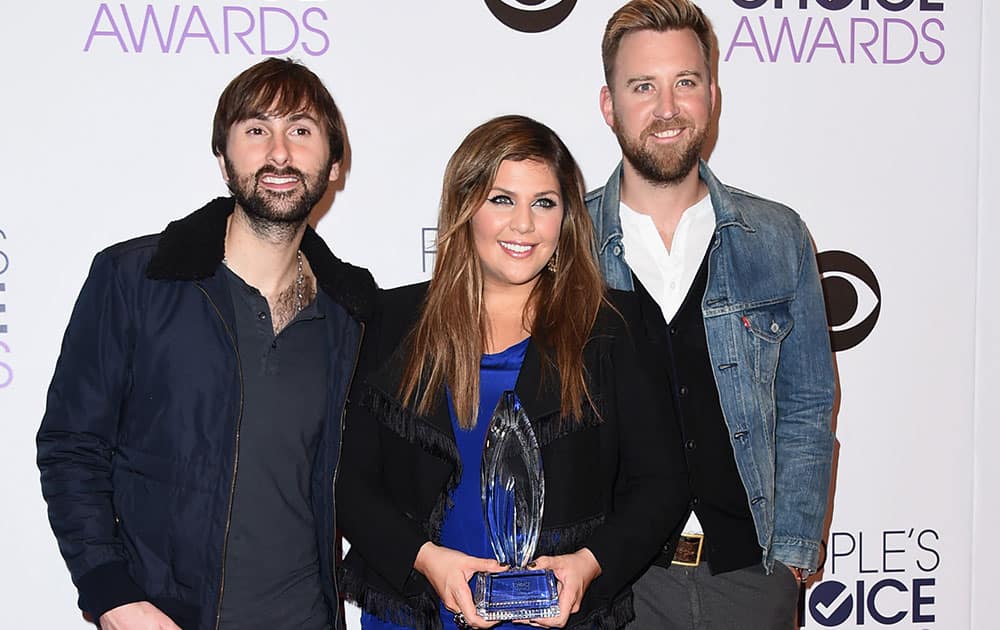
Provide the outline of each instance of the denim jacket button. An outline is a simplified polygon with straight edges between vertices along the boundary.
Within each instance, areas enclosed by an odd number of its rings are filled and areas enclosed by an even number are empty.
[[[622,248],[618,245],[615,245],[613,249],[613,254],[616,256],[620,256],[622,252]]]
[[[771,332],[776,333],[780,332],[780,327],[778,323],[772,321],[770,328]]]

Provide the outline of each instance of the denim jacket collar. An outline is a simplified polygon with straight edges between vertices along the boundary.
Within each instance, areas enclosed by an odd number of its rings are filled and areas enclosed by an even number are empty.
[[[631,271],[625,262],[620,214],[620,193],[623,163],[619,162],[604,187],[588,194],[586,201],[594,224],[598,256],[602,272],[609,286],[616,289],[630,290],[634,288]],[[718,180],[704,161],[699,161],[699,177],[706,183],[716,216],[715,240],[718,241],[720,229],[730,227],[739,227],[746,233],[756,232],[756,227],[749,221],[727,187]]]
[[[621,200],[620,192],[623,167],[623,162],[619,162],[602,190],[599,212],[594,216],[595,231],[599,256],[603,255],[606,249],[613,243],[621,241],[622,231],[619,208]],[[757,231],[747,220],[726,188],[715,176],[704,161],[699,160],[699,176],[707,185],[716,216],[716,231],[723,227],[738,226],[749,233]]]
[[[706,183],[716,216],[716,232],[725,227],[737,226],[748,232],[755,232],[756,228],[749,222],[730,192],[716,177],[704,161],[699,160],[699,177]]]
[[[600,204],[598,212],[592,215],[598,252],[598,256],[603,256],[609,245],[613,242],[622,240],[622,232],[620,214],[620,189],[623,166],[621,160],[603,188],[588,195],[588,199],[596,194],[600,194]]]

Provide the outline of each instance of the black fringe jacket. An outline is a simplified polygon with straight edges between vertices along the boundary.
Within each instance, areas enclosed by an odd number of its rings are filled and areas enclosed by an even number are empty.
[[[578,613],[572,615],[566,627],[604,629],[622,628],[633,616],[630,584],[643,572],[687,509],[688,493],[680,437],[671,409],[659,408],[638,365],[626,321],[635,321],[631,295],[613,292],[612,300],[621,315],[603,308],[583,355],[595,406],[577,420],[560,418],[559,376],[544,367],[537,347],[530,341],[515,390],[534,427],[542,452],[546,487],[544,514],[537,555],[558,555],[588,547],[600,564],[603,573],[590,585]],[[451,494],[461,478],[462,468],[444,395],[431,415],[421,417],[400,403],[397,395],[403,360],[402,343],[416,316],[427,286],[423,283],[383,293],[382,322],[367,348],[369,366],[379,366],[357,389],[347,420],[337,486],[338,524],[351,546],[340,573],[340,592],[372,614],[402,625],[427,630],[440,628],[439,599],[427,580],[412,568],[418,549],[429,540],[439,544],[441,527]]]

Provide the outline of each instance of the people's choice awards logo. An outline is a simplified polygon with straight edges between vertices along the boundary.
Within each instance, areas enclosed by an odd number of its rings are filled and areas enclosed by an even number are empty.
[[[755,60],[760,63],[795,63],[830,62],[844,64],[885,65],[917,64],[938,65],[946,57],[944,12],[946,0],[731,0],[735,5],[746,12],[740,19],[732,36],[720,35],[720,52],[723,60]]]
[[[180,54],[188,52],[228,55],[232,54],[265,55],[305,54],[311,56],[323,56],[330,48],[328,15],[322,7],[304,3],[288,9],[276,6],[242,5],[159,4],[105,3],[98,5],[85,39],[83,52],[111,50],[126,53]]]
[[[828,251],[817,254],[817,262],[822,279],[823,290],[825,297],[832,349],[837,352],[853,348],[862,342],[873,331],[881,311],[881,290],[875,274],[865,262],[853,254],[843,251]]]
[[[899,623],[932,624],[936,622],[936,572],[941,563],[940,536],[935,529],[902,528],[877,532],[835,532],[831,535],[829,563],[825,568],[825,580],[812,588],[808,596],[807,618],[822,627],[892,626]],[[841,577],[845,573],[851,574],[851,578]]]
[[[486,6],[495,17],[509,27],[515,30],[527,33],[537,33],[549,30],[559,25],[568,17],[575,7],[577,0],[485,0]]]
[[[836,581],[821,582],[812,591],[809,602],[811,616],[823,626],[834,626],[842,624],[847,620],[854,608],[853,597],[846,585]]]
[[[6,313],[6,275],[10,265],[10,260],[6,251],[0,249],[0,389],[8,387],[13,380],[13,367],[8,363],[9,359],[7,356],[11,350],[5,339],[8,332],[8,327],[4,320]],[[4,248],[7,237],[4,231],[0,229],[0,248]]]

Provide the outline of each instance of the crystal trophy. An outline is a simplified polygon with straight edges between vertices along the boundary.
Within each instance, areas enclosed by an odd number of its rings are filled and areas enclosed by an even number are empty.
[[[532,560],[540,533],[544,501],[544,483],[540,450],[529,420],[513,391],[505,391],[501,396],[488,428],[482,459],[481,474],[481,493],[487,534],[497,561],[510,568],[498,573],[480,572],[476,574],[473,596],[477,612],[482,618],[490,621],[540,618],[559,616],[557,581],[552,570],[528,569],[527,564]]]

